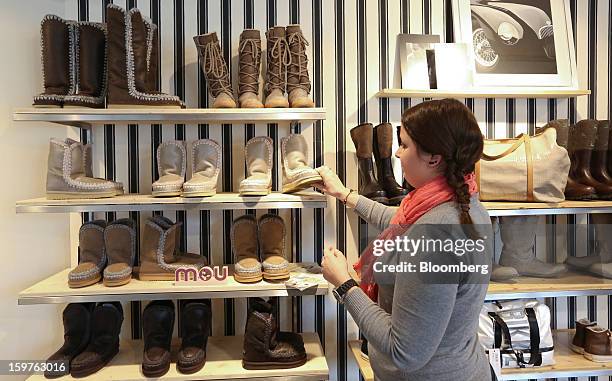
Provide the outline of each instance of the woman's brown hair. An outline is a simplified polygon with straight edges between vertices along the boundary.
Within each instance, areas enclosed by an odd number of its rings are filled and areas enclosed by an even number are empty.
[[[464,180],[464,176],[474,171],[476,162],[480,159],[483,149],[483,137],[473,113],[462,103],[454,99],[443,99],[424,102],[408,109],[402,115],[402,126],[421,151],[434,155],[440,155],[446,164],[444,175],[450,187],[454,190],[457,201],[461,209],[460,219],[462,224],[471,224],[472,222],[469,212],[470,198],[468,186]]]

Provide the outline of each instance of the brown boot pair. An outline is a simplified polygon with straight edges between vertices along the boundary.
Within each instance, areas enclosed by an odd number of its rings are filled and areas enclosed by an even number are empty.
[[[79,234],[79,265],[68,273],[68,285],[72,288],[78,288],[88,286],[96,283],[103,278],[103,284],[110,287],[123,285],[129,283],[132,277],[132,268],[136,253],[136,241],[135,224],[131,219],[119,219],[107,224],[105,220],[98,220],[87,222],[81,226]]]
[[[265,214],[258,221],[254,215],[243,215],[234,221],[231,230],[231,236],[232,246],[235,258],[234,271],[234,278],[237,282],[246,283],[257,282],[263,279],[275,281],[288,279],[290,275],[289,270],[289,264],[285,256],[285,226],[281,217],[270,214]]]
[[[570,347],[575,352],[583,354],[585,358],[595,362],[608,362],[612,361],[612,334],[610,330],[598,326],[596,322],[591,322],[586,319],[582,319],[576,322],[576,331]]]

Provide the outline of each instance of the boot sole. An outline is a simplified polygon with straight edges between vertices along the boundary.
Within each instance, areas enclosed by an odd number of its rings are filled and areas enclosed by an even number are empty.
[[[378,202],[384,205],[389,205],[389,201],[388,198],[375,197],[373,198],[369,198],[373,201]]]
[[[194,365],[188,366],[181,366],[178,362],[176,367],[178,371],[179,372],[183,374],[191,374],[196,373],[201,370],[204,366],[206,362],[206,356],[203,361]]]
[[[117,354],[119,350],[120,349],[116,348],[111,355],[110,355],[105,359],[94,367],[89,369],[79,370],[75,371],[71,370],[71,376],[75,378],[81,378],[86,377],[95,373],[106,366]]]
[[[584,354],[584,348],[582,347],[580,347],[570,343],[570,349],[574,352],[580,354]]]
[[[161,369],[159,369],[145,370],[144,365],[144,363],[142,367],[142,372],[145,377],[150,378],[158,378],[166,374],[169,370],[170,366],[170,362],[169,362],[163,366],[165,367]]]
[[[286,273],[266,273],[264,270],[263,274],[263,278],[267,280],[277,280],[288,279],[290,278],[290,274],[288,270]]]
[[[116,104],[111,104],[107,105],[108,110],[109,109],[165,109],[181,109],[182,107],[178,105],[140,105],[136,104],[132,105]]]
[[[322,177],[319,175],[313,175],[296,181],[288,184],[284,184],[282,189],[282,193],[291,193],[306,189],[312,186],[313,184],[322,182]]]
[[[182,196],[187,198],[196,197],[210,197],[216,195],[216,189],[215,191],[195,192],[187,192],[183,191]]]
[[[241,190],[239,194],[239,196],[265,196],[270,194],[271,192],[271,188],[267,188],[266,190],[259,189],[251,190]]]
[[[62,105],[52,104],[34,104],[33,107],[36,108],[62,108]]]
[[[280,369],[284,369],[293,368],[301,366],[305,364],[307,360],[307,355],[303,359],[295,360],[291,362],[252,362],[244,360],[242,361],[242,365],[244,369],[251,370],[257,370]]]
[[[108,287],[115,287],[122,286],[129,283],[131,280],[131,274],[129,277],[125,279],[115,280],[109,280],[105,278],[103,280],[103,284]]]
[[[46,192],[46,198],[50,200],[55,200],[78,199],[84,199],[107,198],[111,198],[117,196],[114,190],[110,192],[93,192],[89,193],[67,192]]]
[[[236,274],[234,274],[234,280],[240,283],[253,283],[261,281],[263,279],[262,274],[261,274],[254,276],[243,276]]]
[[[612,361],[612,355],[597,355],[584,352],[583,356],[589,360],[595,362],[603,363]]]
[[[182,193],[179,189],[179,191],[169,191],[165,192],[153,191],[152,193],[152,197],[176,197],[181,196],[181,192]]]
[[[97,275],[97,277],[93,279],[77,281],[68,281],[69,288],[80,288],[89,286],[98,283],[102,277],[101,275]]]
[[[404,196],[399,196],[392,198],[388,198],[388,201],[389,205],[399,205],[401,202],[406,196],[407,195],[402,195]]]

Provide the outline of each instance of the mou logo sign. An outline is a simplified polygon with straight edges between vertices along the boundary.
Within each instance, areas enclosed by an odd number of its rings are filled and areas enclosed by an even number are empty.
[[[196,282],[215,283],[223,282],[228,278],[229,274],[228,266],[206,266],[199,269],[192,267],[184,266],[186,267],[180,267],[175,270],[175,283],[192,283]]]

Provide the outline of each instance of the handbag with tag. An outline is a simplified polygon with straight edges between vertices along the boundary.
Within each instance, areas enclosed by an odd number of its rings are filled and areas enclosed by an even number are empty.
[[[512,201],[557,203],[565,200],[564,193],[570,166],[570,160],[566,149],[556,144],[556,129],[549,128],[534,136],[523,134],[513,139],[485,140],[481,159],[476,165],[476,178],[478,186],[480,200],[487,201]]]
[[[501,356],[501,368],[519,368],[552,365],[555,363],[553,358],[554,350],[553,339],[550,324],[550,310],[547,306],[534,299],[520,299],[510,301],[485,303],[480,314],[478,336],[481,344],[487,352],[493,349],[499,349]]]

